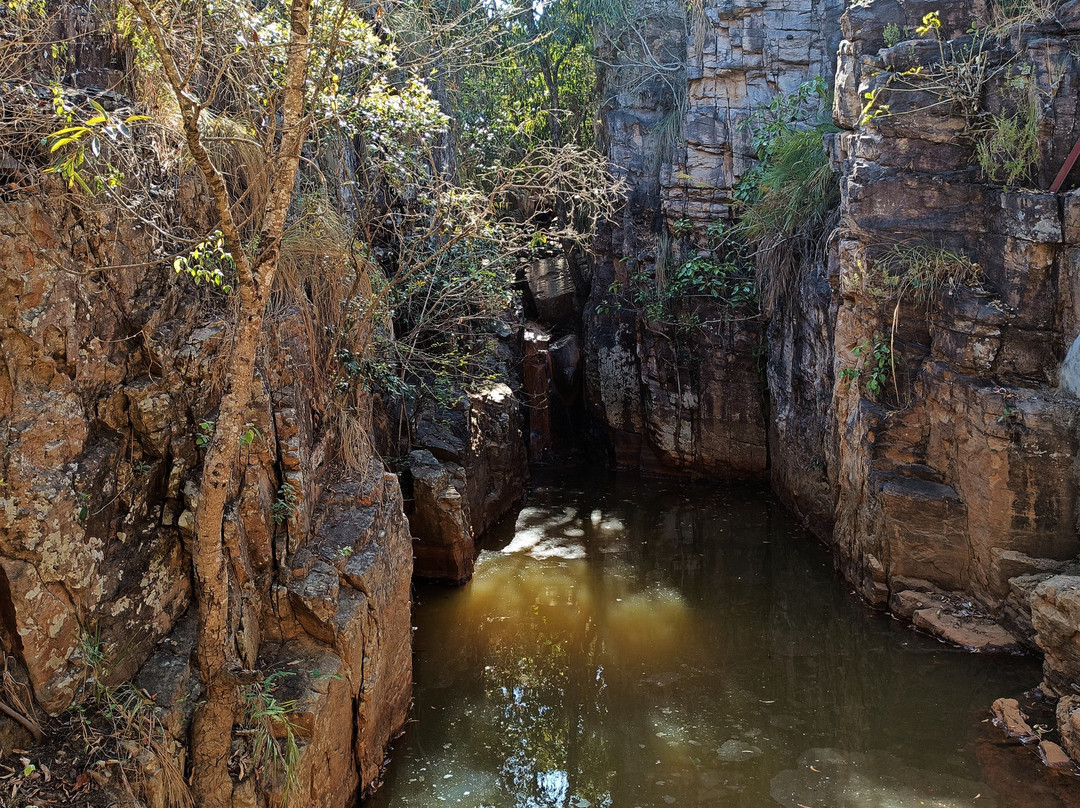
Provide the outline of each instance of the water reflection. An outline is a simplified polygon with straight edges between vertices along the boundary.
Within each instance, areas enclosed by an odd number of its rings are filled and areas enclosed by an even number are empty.
[[[416,721],[398,748],[384,787],[369,801],[374,807],[451,805],[498,808],[700,806],[822,808],[942,805],[950,808],[1024,805],[996,793],[980,772],[975,746],[985,733],[984,710],[995,697],[1032,686],[1038,669],[1024,660],[975,658],[946,649],[860,607],[833,575],[828,555],[798,531],[765,492],[749,488],[716,488],[591,479],[535,490],[532,501],[480,557],[474,582],[461,590],[425,589],[417,595]]]

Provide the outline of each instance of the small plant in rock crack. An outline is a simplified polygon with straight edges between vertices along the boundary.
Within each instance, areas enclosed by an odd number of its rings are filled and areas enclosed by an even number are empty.
[[[886,46],[890,48],[895,47],[899,42],[903,41],[904,33],[902,28],[894,22],[887,23],[883,30],[883,36]]]
[[[298,506],[298,499],[296,491],[291,483],[285,481],[278,490],[278,498],[273,504],[271,508],[271,513],[273,521],[277,524],[281,524],[287,521],[292,515],[296,513]]]
[[[672,233],[677,239],[689,235],[693,232],[693,221],[687,218],[679,218],[670,223],[670,229]]]
[[[100,639],[100,630],[96,628],[92,630],[87,630],[81,635],[78,647],[78,653],[86,667],[87,672],[94,676],[107,678],[110,672],[107,668],[107,656],[104,642]]]
[[[288,805],[290,792],[297,786],[300,752],[297,739],[301,729],[293,719],[297,709],[296,700],[279,700],[275,694],[276,684],[285,677],[293,676],[293,672],[279,671],[269,675],[261,682],[247,686],[243,694],[246,729],[240,732],[250,737],[250,763],[257,778],[272,790],[280,790],[280,806]],[[244,761],[240,760],[241,780],[244,775]]]
[[[77,493],[78,507],[76,516],[79,523],[84,526],[86,525],[89,517],[89,508],[91,497],[89,493]]]
[[[216,427],[214,420],[201,420],[197,426],[197,431],[195,439],[196,446],[200,448],[204,448],[208,446],[214,434]]]
[[[840,380],[846,383],[848,389],[857,379],[864,379],[863,386],[867,393],[876,398],[884,392],[893,364],[893,355],[888,343],[876,338],[872,346],[869,340],[864,340],[852,350],[856,358],[862,360],[857,367],[844,368],[839,373]]]
[[[1015,393],[1003,387],[998,386],[993,388],[993,393],[1001,396],[1003,401],[1002,411],[995,421],[1002,425],[1016,426],[1022,424],[1022,412],[1016,407]]]
[[[241,448],[250,450],[254,442],[263,438],[260,430],[249,422],[245,425],[244,430],[239,439],[239,444]]]
[[[1005,78],[1004,95],[1013,108],[1013,112],[986,113],[975,128],[976,136],[976,159],[985,176],[993,182],[999,182],[1007,189],[1024,185],[1040,162],[1040,124],[1042,116],[1042,105],[1032,65],[1026,64],[1014,69],[1010,67]]]
[[[884,391],[892,363],[892,352],[888,344],[883,341],[875,341],[869,363],[869,370],[865,384],[866,390],[876,397]],[[859,356],[860,348],[865,349],[869,344],[865,341],[862,345],[856,348],[855,355]]]

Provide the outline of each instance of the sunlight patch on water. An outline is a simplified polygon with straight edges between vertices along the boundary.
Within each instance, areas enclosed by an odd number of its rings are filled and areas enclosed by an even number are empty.
[[[765,497],[710,488],[696,492],[686,484],[633,483],[621,488],[592,481],[569,489],[533,490],[533,504],[495,538],[505,544],[480,554],[472,583],[460,589],[418,589],[415,719],[371,808],[669,808],[777,808],[1021,808],[990,788],[973,753],[980,713],[996,696],[1036,679],[1038,668],[1013,661],[997,670],[919,638],[889,621],[870,620],[832,573],[831,560],[795,530]],[[881,750],[853,755],[845,749]]]
[[[462,619],[489,624],[487,635],[493,639],[500,634],[521,636],[523,622],[543,623],[543,631],[576,636],[584,630],[595,631],[603,641],[605,655],[613,663],[624,665],[656,660],[657,656],[685,654],[688,642],[693,644],[697,626],[683,596],[675,589],[655,584],[643,586],[627,564],[614,559],[599,576],[585,559],[539,558],[531,552],[527,557],[484,553],[476,566],[484,572],[474,578],[460,605]]]

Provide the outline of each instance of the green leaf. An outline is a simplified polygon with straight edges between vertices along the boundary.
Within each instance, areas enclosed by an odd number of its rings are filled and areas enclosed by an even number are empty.
[[[68,137],[60,139],[51,146],[50,153],[54,152],[66,145],[70,143],[77,142],[80,136],[76,136],[72,137]]]
[[[80,133],[79,137],[85,134],[89,131],[86,126],[80,125],[76,126],[66,127],[50,134],[49,137],[56,137],[72,133]]]

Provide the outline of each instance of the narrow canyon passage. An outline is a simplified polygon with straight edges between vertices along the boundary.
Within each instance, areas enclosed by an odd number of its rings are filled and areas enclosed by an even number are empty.
[[[385,783],[364,805],[376,808],[446,805],[536,808],[551,806],[776,806],[820,808],[936,806],[981,808],[1069,805],[1065,778],[1040,769],[990,724],[988,707],[995,698],[1031,689],[1040,679],[1036,661],[1012,656],[972,655],[941,644],[865,607],[833,572],[830,557],[764,489],[748,486],[719,487],[601,475],[537,481],[527,506],[490,535],[471,583],[462,588],[420,588],[415,599],[415,719],[393,751]]]

